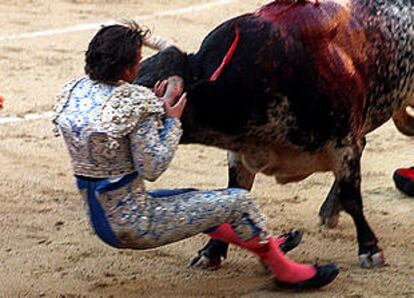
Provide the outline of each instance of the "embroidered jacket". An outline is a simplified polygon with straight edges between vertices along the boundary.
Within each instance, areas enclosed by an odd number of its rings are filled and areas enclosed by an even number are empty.
[[[137,172],[139,178],[152,181],[158,178],[167,168],[175,152],[182,133],[180,120],[173,118],[165,117],[161,100],[149,89],[145,87],[126,83],[115,86],[93,81],[88,76],[67,83],[58,97],[53,121],[57,127],[56,132],[61,132],[67,145],[71,159],[74,175],[95,178],[110,178]]]

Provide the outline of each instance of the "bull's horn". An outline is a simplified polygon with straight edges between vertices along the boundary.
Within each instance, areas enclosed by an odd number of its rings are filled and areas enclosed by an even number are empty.
[[[179,96],[183,93],[184,89],[184,81],[181,77],[177,76],[171,76],[167,79],[168,81],[164,97],[167,98],[171,98],[178,99]],[[173,104],[176,102],[174,101],[169,104]]]
[[[143,42],[144,45],[152,49],[156,50],[161,51],[171,46],[172,46],[168,41],[158,36],[153,35],[148,38],[145,38]]]
[[[409,107],[404,107],[399,111],[392,117],[395,124],[398,130],[403,134],[409,136],[414,136],[414,117],[411,113],[413,108]]]

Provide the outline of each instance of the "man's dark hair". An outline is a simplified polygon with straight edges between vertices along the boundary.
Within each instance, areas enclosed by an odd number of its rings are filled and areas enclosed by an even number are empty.
[[[90,42],[85,57],[85,72],[91,79],[113,84],[119,80],[123,70],[127,67],[133,66],[137,64],[137,50],[143,45],[143,40],[149,33],[149,29],[142,29],[138,24],[133,21],[127,21],[120,24],[106,26],[100,29]]]

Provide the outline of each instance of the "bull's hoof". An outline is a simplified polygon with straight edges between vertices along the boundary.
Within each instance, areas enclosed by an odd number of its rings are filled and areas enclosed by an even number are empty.
[[[320,215],[320,225],[330,229],[336,228],[339,223],[340,214],[338,214],[328,217]]]
[[[283,253],[286,253],[292,250],[298,246],[302,240],[303,234],[301,231],[294,229],[295,230],[291,230],[290,232],[283,235],[279,236],[279,238],[284,238],[285,241],[280,245],[280,248]]]
[[[360,267],[366,269],[377,268],[381,267],[385,265],[385,259],[383,251],[381,249],[377,250],[374,251],[376,252],[371,252],[363,253],[359,254],[358,258]]]
[[[212,255],[214,256],[209,256],[204,252],[206,251],[199,251],[196,256],[194,256],[191,260],[189,264],[189,267],[197,268],[205,270],[215,270],[219,268],[221,264],[221,263],[225,258],[222,256]]]
[[[222,261],[224,261],[227,256],[228,244],[224,242],[213,239],[209,239],[211,240],[190,260],[189,267],[198,268],[206,270],[214,270],[220,267]]]

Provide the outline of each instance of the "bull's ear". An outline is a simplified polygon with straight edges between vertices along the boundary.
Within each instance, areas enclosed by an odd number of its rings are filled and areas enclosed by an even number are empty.
[[[154,86],[157,81],[166,79],[172,76],[177,76],[182,77],[185,82],[189,75],[190,71],[190,67],[188,61],[188,57],[187,53],[183,52],[176,47],[172,46],[144,60],[141,64],[140,70],[138,76],[134,82],[136,84],[142,85],[151,88]]]

